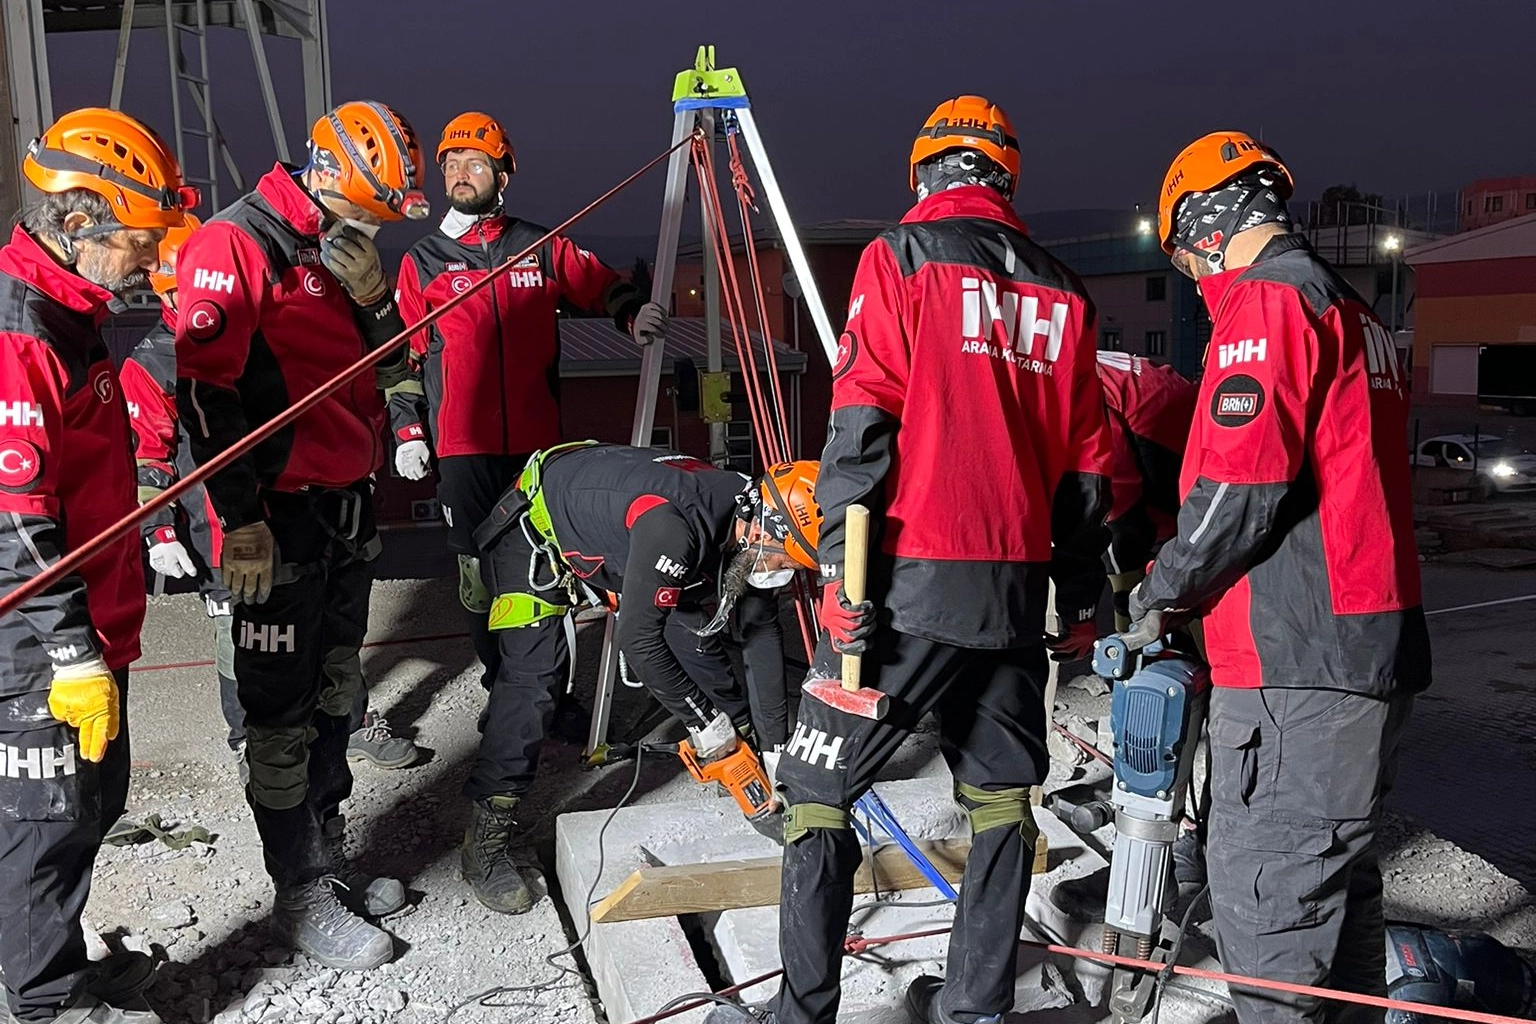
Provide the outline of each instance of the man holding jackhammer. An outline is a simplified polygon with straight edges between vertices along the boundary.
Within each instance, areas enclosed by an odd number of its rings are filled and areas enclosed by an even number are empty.
[[[157,266],[159,241],[198,201],[196,190],[184,186],[173,151],[146,126],[116,110],[82,109],[64,115],[28,146],[21,171],[44,197],[26,209],[0,254],[0,562],[0,590],[11,593],[136,509],[129,420],[119,380],[98,325]],[[129,784],[128,667],[138,656],[145,601],[137,532],[130,530],[0,620],[0,960],[11,1021],[158,1024],[141,995],[154,970],[148,957],[120,953],[95,966],[87,958],[81,922],[102,837],[124,810]]]
[[[924,715],[935,712],[957,799],[971,818],[973,837],[954,922],[947,976],[915,979],[906,996],[913,1024],[1000,1021],[1013,1003],[1016,955],[1037,832],[1029,803],[1030,787],[1046,778],[1045,639],[1047,580],[1055,580],[1062,655],[1082,657],[1094,643],[1092,616],[1103,581],[1109,452],[1103,401],[1094,371],[1095,314],[1080,280],[1029,238],[1010,204],[1021,163],[1018,140],[1004,111],[981,96],[962,96],[939,105],[917,133],[910,157],[910,183],[919,201],[900,223],[864,250],[834,375],[832,417],[816,488],[826,518],[819,544],[824,638],[811,674],[836,676],[838,653],[862,650],[864,685],[887,696],[887,714],[821,702],[806,688],[795,732],[777,769],[786,819],[780,930],[784,981],[777,997],[761,1008],[716,1008],[710,1024],[835,1024],[840,1001],[839,975],[861,850],[849,810]],[[842,594],[847,513],[853,503],[871,509],[870,601],[854,605]]]
[[[162,300],[162,318],[136,346],[121,368],[121,382],[131,417],[138,469],[139,502],[149,501],[196,467],[176,405],[175,329],[177,288],[174,264],[181,245],[201,223],[190,214],[182,227],[169,230],[160,246],[159,268],[150,275],[150,284]],[[216,672],[221,708],[228,727],[228,744],[236,757],[242,784],[248,783],[244,721],[234,677],[231,597],[219,570],[219,551],[224,536],[202,485],[196,485],[178,503],[185,515],[184,529],[179,529],[175,508],[162,508],[141,526],[151,569],[169,578],[196,578],[213,628]],[[367,684],[357,688],[347,749],[348,760],[366,760],[382,768],[403,768],[415,763],[420,753],[409,739],[392,735],[384,718],[369,710]],[[326,660],[329,669],[361,676],[360,651]]]
[[[274,926],[280,937],[330,968],[359,970],[378,966],[394,956],[391,936],[363,918],[400,910],[405,894],[398,880],[355,878],[345,856],[340,803],[350,795],[352,778],[346,757],[349,719],[360,674],[339,663],[360,646],[366,630],[373,561],[379,551],[370,479],[383,462],[384,403],[379,388],[395,384],[404,372],[404,344],[398,353],[330,396],[209,479],[206,487],[225,534],[219,562],[233,599],[234,672],[247,735],[248,797],[275,886]],[[180,297],[176,338],[178,405],[195,461],[207,462],[405,328],[371,238],[384,222],[426,216],[420,148],[409,122],[383,103],[349,101],[322,116],[312,128],[307,167],[276,166],[246,195],[208,222],[183,245],[177,264]],[[353,906],[338,900],[338,883]]]
[[[520,796],[531,784],[557,691],[567,677],[570,654],[561,620],[596,590],[620,595],[616,640],[632,673],[688,730],[689,742],[700,763],[757,756],[742,745],[752,738],[750,708],[717,641],[738,599],[750,589],[773,591],[788,583],[796,569],[812,567],[821,518],[815,497],[815,462],[776,465],[757,481],[675,452],[578,441],[536,453],[474,534],[492,599],[489,626],[499,646],[502,670],[491,691],[486,720],[506,724],[501,737],[487,732],[465,788],[476,807],[462,862],[483,904],[512,913],[526,912],[534,899],[509,856]]]
[[[1130,617],[1159,634],[1166,621],[1200,610],[1213,685],[1208,724],[1212,759],[1207,866],[1221,962],[1232,973],[1385,996],[1382,889],[1375,836],[1413,696],[1430,683],[1430,652],[1420,593],[1407,462],[1401,454],[1409,399],[1391,340],[1369,307],[1293,229],[1287,205],[1293,176],[1272,148],[1240,132],[1215,132],[1189,145],[1164,177],[1158,236],[1177,269],[1196,280],[1214,324],[1180,482],[1183,498],[1175,537],[1163,546],[1152,572],[1130,597]],[[1243,1024],[1381,1020],[1381,1010],[1234,987],[1232,997]]]

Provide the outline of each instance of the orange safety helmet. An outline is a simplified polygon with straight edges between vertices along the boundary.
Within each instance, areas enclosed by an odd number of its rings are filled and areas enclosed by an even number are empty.
[[[968,149],[982,153],[1006,170],[1016,183],[1021,169],[1021,155],[1017,137],[1008,115],[998,106],[981,96],[963,95],[940,104],[928,117],[913,143],[910,158],[909,186],[915,192],[918,188],[917,166],[949,150]]]
[[[805,568],[814,569],[818,567],[817,548],[823,515],[815,495],[815,486],[820,463],[809,459],[771,466],[759,482],[759,493],[765,514],[759,521],[762,528],[782,543],[787,554]]]
[[[1171,256],[1177,248],[1172,240],[1179,206],[1190,195],[1212,191],[1224,186],[1240,175],[1256,167],[1269,167],[1277,171],[1280,179],[1275,189],[1282,200],[1289,199],[1294,191],[1293,178],[1279,155],[1269,146],[1242,132],[1222,131],[1206,135],[1190,144],[1176,157],[1165,176],[1158,206],[1158,231],[1162,249]]]
[[[79,188],[97,193],[111,205],[116,220],[128,229],[169,229],[182,225],[186,211],[201,202],[198,190],[183,183],[181,170],[173,152],[153,130],[126,114],[106,108],[83,108],[65,114],[29,144],[22,166],[26,179],[44,193],[58,193]]]
[[[422,153],[414,130],[404,117],[385,104],[369,101],[354,101],[341,104],[314,122],[310,138],[311,164],[339,176],[339,190],[317,190],[348,201],[386,221],[425,218],[431,207],[421,187]]]
[[[504,129],[495,119],[484,113],[470,110],[455,117],[444,127],[436,153],[436,161],[441,164],[447,152],[454,149],[471,149],[485,153],[500,164],[506,174],[516,173],[515,153]]]
[[[163,301],[169,301],[168,294],[176,289],[175,267],[177,256],[181,247],[189,236],[202,225],[200,219],[193,215],[187,214],[183,225],[169,229],[159,245],[159,268],[149,275],[150,285]]]

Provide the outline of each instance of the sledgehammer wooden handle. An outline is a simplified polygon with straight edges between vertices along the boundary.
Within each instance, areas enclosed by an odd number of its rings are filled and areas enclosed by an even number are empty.
[[[847,507],[843,592],[852,605],[866,600],[866,591],[869,521],[870,512],[866,506],[855,504]],[[844,653],[842,657],[841,680],[843,690],[859,691],[861,683],[861,655]]]

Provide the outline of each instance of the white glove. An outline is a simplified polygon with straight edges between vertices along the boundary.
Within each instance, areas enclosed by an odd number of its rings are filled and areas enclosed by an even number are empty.
[[[690,725],[687,729],[690,742],[696,754],[701,761],[709,761],[734,751],[739,743],[739,737],[730,718],[724,712],[718,712],[714,718],[702,731]]]
[[[401,476],[411,480],[420,480],[429,476],[431,453],[426,442],[418,439],[404,442],[398,446],[395,455],[395,467]]]
[[[186,548],[178,539],[158,540],[150,546],[148,557],[151,568],[156,572],[170,578],[194,577],[197,572],[195,564]]]

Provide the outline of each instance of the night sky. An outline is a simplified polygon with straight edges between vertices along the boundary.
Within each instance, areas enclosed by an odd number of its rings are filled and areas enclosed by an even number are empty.
[[[463,108],[481,108],[500,118],[513,135],[520,167],[507,196],[512,213],[557,222],[664,148],[670,135],[670,82],[704,41],[717,44],[720,62],[740,67],[792,211],[801,223],[845,217],[896,217],[907,207],[906,154],[913,132],[936,102],[958,92],[982,92],[1008,109],[1020,134],[1024,166],[1016,204],[1025,211],[1129,207],[1155,196],[1163,170],[1182,145],[1203,132],[1232,126],[1263,135],[1287,157],[1304,197],[1340,181],[1389,196],[1457,188],[1477,177],[1536,172],[1536,1],[1445,3],[1441,0],[1295,0],[1282,4],[1053,0],[996,0],[990,5],[906,0],[785,0],[757,5],[650,0],[532,3],[519,0],[331,0],[334,98],[378,98],[403,110],[431,148],[444,121]],[[274,156],[243,33],[215,32],[215,109],[246,172],[263,170]],[[52,36],[51,53],[56,110],[107,102],[114,35]],[[135,34],[123,107],[169,132],[164,36],[156,29]],[[663,179],[659,171],[594,216],[581,231],[604,235],[654,234]],[[268,47],[296,159],[305,133],[297,43]],[[440,210],[441,181],[434,173],[428,192]]]

